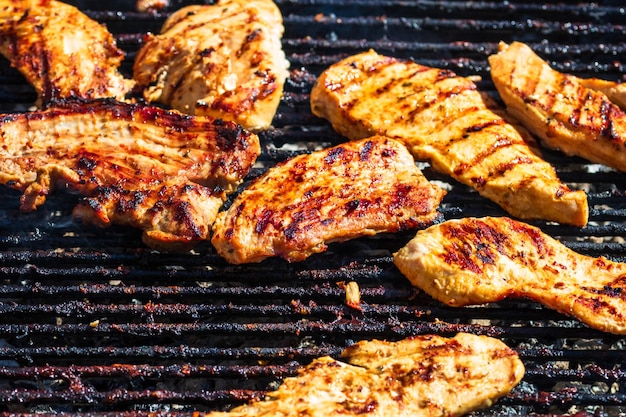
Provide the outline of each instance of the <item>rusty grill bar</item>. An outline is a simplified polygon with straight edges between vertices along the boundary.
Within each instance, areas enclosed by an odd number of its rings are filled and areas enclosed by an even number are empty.
[[[36,213],[19,214],[19,193],[1,187],[0,212],[0,413],[7,415],[67,413],[104,416],[135,415],[146,412],[175,415],[227,408],[260,396],[315,357],[338,354],[346,346],[360,339],[384,338],[394,340],[415,334],[436,333],[450,335],[462,331],[499,337],[520,353],[528,372],[520,385],[494,406],[473,415],[619,415],[626,412],[625,368],[626,338],[591,330],[567,317],[522,299],[472,308],[455,309],[441,305],[409,286],[392,264],[391,254],[411,238],[413,231],[332,245],[329,251],[293,265],[274,259],[256,265],[231,266],[217,256],[208,243],[187,254],[160,254],[143,247],[138,231],[117,227],[99,231],[74,222],[69,215],[77,197],[57,193]],[[626,47],[626,10],[617,0],[584,3],[421,1],[277,0],[285,19],[284,47],[291,64],[291,76],[272,129],[261,134],[263,153],[250,179],[278,161],[344,140],[308,110],[309,91],[320,72],[340,58],[370,48],[394,56],[415,58],[419,63],[482,76],[479,86],[493,93],[486,58],[501,41],[521,40],[530,44],[559,70],[614,80],[625,80],[623,58]],[[565,182],[588,191],[591,210],[590,224],[584,228],[536,223],[576,251],[626,262],[626,176],[547,150],[545,155]],[[170,9],[149,15],[135,12],[133,0],[107,2],[73,2],[112,31],[127,54],[123,69],[129,74],[144,32],[157,30],[168,13],[188,2],[173,0]],[[451,187],[440,210],[446,218],[503,214],[497,206],[424,166],[425,176]],[[36,96],[17,72],[0,59],[0,111],[26,110]],[[342,282],[357,281],[361,289],[362,311],[347,307]]]

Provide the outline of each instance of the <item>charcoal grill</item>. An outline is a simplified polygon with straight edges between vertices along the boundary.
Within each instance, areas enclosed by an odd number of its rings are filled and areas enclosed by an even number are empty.
[[[448,308],[411,287],[392,265],[391,254],[409,240],[414,232],[380,236],[332,245],[327,252],[293,264],[274,259],[255,265],[230,266],[206,243],[187,254],[160,254],[143,246],[138,231],[114,226],[105,230],[90,228],[71,220],[70,212],[77,200],[73,195],[55,194],[37,213],[19,214],[19,193],[0,187],[0,412],[9,415],[73,413],[83,415],[136,415],[148,412],[175,415],[229,408],[265,394],[316,356],[335,355],[356,340],[378,338],[393,340],[425,333],[449,335],[462,331],[499,337],[519,353],[528,371],[521,384],[497,404],[474,415],[624,415],[626,411],[626,338],[594,331],[565,316],[523,300],[460,309]],[[261,134],[263,152],[250,179],[277,162],[293,155],[343,142],[327,123],[311,115],[308,102],[311,87],[320,71],[345,56],[372,48],[383,54],[414,59],[423,64],[483,77],[479,86],[497,97],[489,78],[486,57],[496,50],[498,41],[526,41],[558,70],[622,81],[626,72],[622,61],[626,50],[626,9],[616,1],[546,3],[519,1],[497,2],[366,0],[277,0],[285,19],[284,48],[291,63],[291,74],[273,128]],[[588,192],[591,210],[589,225],[582,229],[538,222],[534,223],[578,252],[626,262],[626,175],[547,150],[545,155],[565,182]],[[133,0],[111,2],[75,2],[93,18],[106,24],[127,54],[123,69],[128,75],[145,31],[157,31],[169,12],[187,3],[173,0],[169,9],[145,14],[135,12]],[[435,173],[424,163],[424,174],[450,188],[440,210],[446,218],[505,214],[499,208],[467,188]],[[4,59],[0,63],[0,111],[23,111],[31,106],[36,95]],[[356,281],[361,289],[361,310],[345,305],[344,283]]]

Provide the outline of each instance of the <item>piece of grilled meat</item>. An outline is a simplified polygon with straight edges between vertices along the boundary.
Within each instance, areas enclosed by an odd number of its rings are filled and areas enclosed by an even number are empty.
[[[160,34],[149,37],[137,54],[134,65],[134,77],[146,100],[167,105],[186,113],[198,115],[208,115],[237,122],[246,128],[255,131],[267,128],[271,123],[280,101],[285,81],[289,74],[287,61],[281,43],[283,30],[281,10],[270,0],[220,0],[214,5],[193,5],[182,8],[169,17],[164,24]]]
[[[609,100],[618,106],[623,110],[626,110],[626,83],[619,83],[612,81],[595,78],[582,78],[578,81],[585,87],[599,91],[606,95]]]
[[[516,352],[495,338],[461,333],[452,338],[430,335],[415,336],[396,342],[376,340],[359,342],[345,349],[341,356],[343,360],[339,361],[327,356],[316,359],[309,365],[299,371],[298,376],[286,378],[277,390],[269,393],[265,399],[237,407],[229,412],[212,412],[205,416],[319,416],[374,416],[387,417],[410,416],[421,417],[444,416],[449,417],[460,416],[475,410],[491,406],[497,399],[509,393],[521,380],[526,371]]]
[[[300,261],[315,253],[326,251],[328,243],[345,241],[357,237],[430,225],[440,216],[437,209],[445,193],[443,189],[429,182],[420,171],[409,152],[400,142],[384,137],[372,137],[363,140],[350,142],[311,153],[297,156],[271,168],[246,188],[235,200],[228,210],[220,213],[214,225],[213,243],[219,254],[233,264],[258,262],[268,257],[278,256],[291,261]]]
[[[203,117],[195,117],[144,105],[122,103],[112,100],[92,101],[66,101],[44,110],[19,114],[5,114],[0,117],[0,183],[22,191],[21,206],[22,211],[32,211],[45,202],[46,196],[55,188],[78,192],[87,198],[74,210],[77,216],[97,225],[104,226],[114,223],[130,225],[144,230],[144,240],[147,245],[162,250],[185,250],[210,236],[211,227],[227,193],[232,192],[246,175],[260,153],[258,137],[235,124]]]
[[[595,258],[576,253],[557,240],[549,236],[536,227],[504,217],[500,218],[487,217],[451,220],[417,232],[416,236],[404,247],[394,254],[394,262],[411,283],[436,299],[451,306],[462,306],[495,302],[510,297],[524,297],[541,303],[548,307],[578,319],[590,327],[617,334],[626,334],[626,264],[611,261],[603,257]]]
[[[372,50],[345,59],[333,65],[320,75],[311,93],[311,104],[313,113],[328,120],[339,133],[353,139],[379,134],[398,139],[406,145],[417,159],[429,161],[435,169],[477,190],[481,195],[494,201],[510,214],[520,219],[541,219],[579,226],[585,225],[588,219],[588,204],[584,192],[571,190],[558,179],[553,167],[539,156],[536,142],[527,131],[508,122],[492,99],[478,91],[471,79],[457,76],[450,71],[427,67],[411,61],[382,56]]]
[[[132,80],[124,78],[118,70],[124,57],[123,53],[117,46],[114,38],[105,26],[93,20],[73,6],[55,0],[0,0],[0,52],[9,59],[12,66],[18,69],[35,89],[38,95],[37,104],[45,106],[58,99],[76,97],[85,99],[112,98],[123,100],[135,84]]]
[[[547,147],[560,150],[566,154],[579,156],[593,162],[600,163],[621,171],[626,171],[626,114],[604,94],[600,91],[585,87],[584,83],[577,77],[554,70],[527,45],[519,42],[515,42],[509,45],[501,42],[499,52],[489,57],[489,62],[494,83],[509,112],[540,138]]]

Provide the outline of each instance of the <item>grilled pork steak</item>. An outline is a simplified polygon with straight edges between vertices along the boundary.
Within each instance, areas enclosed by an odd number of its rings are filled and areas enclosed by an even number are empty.
[[[281,43],[283,28],[281,12],[271,0],[220,0],[214,5],[194,5],[185,7],[172,14],[164,24],[160,34],[149,38],[138,53],[134,65],[134,77],[146,100],[165,104],[186,113],[198,115],[210,115],[239,123],[246,128],[256,131],[267,128],[271,123],[282,95],[284,83],[289,74],[287,61]]]
[[[406,148],[397,141],[382,137],[372,137],[363,140],[344,143],[335,147],[297,156],[270,169],[246,188],[235,200],[228,210],[220,213],[214,225],[213,244],[219,253],[231,263],[258,262],[268,257],[279,256],[291,261],[300,261],[315,253],[326,251],[327,243],[345,241],[357,237],[429,225],[439,216],[437,209],[445,192],[424,177]]]
[[[495,302],[510,297],[524,297],[541,303],[562,313],[575,317],[589,326],[604,331],[619,334],[626,334],[626,264],[613,262],[603,257],[593,258],[576,253],[535,227],[511,219],[486,217],[451,220],[418,232],[414,238],[394,255],[394,262],[411,283],[436,299],[451,306],[462,306]]]
[[[509,112],[540,138],[547,147],[560,150],[568,155],[575,155],[626,172],[626,114],[602,92],[589,88],[577,77],[555,71],[528,46],[518,41],[508,45],[501,42],[499,53],[489,56],[489,62],[494,83]]]
[[[460,416],[477,409],[488,407],[515,387],[523,377],[525,368],[515,352],[497,339],[460,332],[453,339],[434,335],[417,336],[394,342],[376,340],[359,342],[345,349],[341,356],[344,362],[327,357],[318,358],[301,370],[297,376],[286,378],[277,390],[269,393],[264,400],[237,407],[229,412],[212,412],[206,416],[328,416],[448,416]]]
[[[338,132],[352,139],[378,134],[398,139],[406,145],[417,159],[429,161],[435,169],[477,190],[481,195],[494,201],[512,215],[522,219],[540,219],[581,226],[586,224],[588,217],[588,204],[584,192],[571,190],[558,179],[552,166],[539,157],[536,144],[528,132],[507,122],[493,101],[485,94],[481,94],[470,79],[456,76],[452,72],[380,55],[372,50],[345,59],[333,65],[321,74],[311,93],[312,113],[329,120]]]
[[[144,241],[150,246],[165,250],[187,249],[198,241],[208,239],[211,226],[226,194],[233,191],[247,173],[260,153],[258,137],[235,124],[203,117],[194,117],[145,105],[120,103],[113,100],[103,100],[94,102],[66,101],[44,110],[20,114],[7,114],[0,117],[0,129],[2,144],[0,151],[0,182],[23,192],[21,210],[34,211],[54,188],[66,188],[84,195],[86,199],[76,208],[75,215],[103,227],[112,223],[128,224],[144,230]]]
[[[121,101],[134,85],[133,81],[125,78],[117,71],[124,57],[123,53],[116,45],[115,40],[104,25],[94,21],[74,7],[59,1],[49,0],[0,0],[0,52],[10,60],[11,65],[19,70],[38,93],[38,105],[45,105],[61,98],[77,97],[86,99],[105,98],[115,98]]]

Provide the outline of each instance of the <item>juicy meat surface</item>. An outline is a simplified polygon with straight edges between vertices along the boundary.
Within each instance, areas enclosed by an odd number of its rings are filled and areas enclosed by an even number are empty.
[[[536,227],[504,217],[488,217],[451,220],[417,232],[416,236],[404,247],[394,254],[394,262],[411,283],[441,302],[453,306],[475,305],[494,302],[510,297],[522,297],[539,302],[562,313],[575,317],[590,327],[617,334],[626,334],[626,264],[611,261],[603,257],[595,258],[576,253],[557,240],[544,233]]]
[[[117,47],[114,38],[105,26],[93,20],[73,6],[55,0],[0,0],[0,51],[10,62],[12,66],[18,69],[35,89],[38,95],[37,105],[46,105],[58,99],[76,97],[85,99],[112,98],[123,100],[126,94],[132,89],[134,82],[120,74],[118,69],[124,57],[122,50]]]
[[[584,192],[571,190],[558,179],[553,167],[540,157],[535,142],[527,131],[508,122],[492,100],[485,94],[481,94],[474,83],[468,78],[459,77],[447,70],[427,67],[414,62],[387,57],[370,51],[349,57],[331,66],[321,74],[311,92],[311,105],[313,113],[330,121],[335,130],[348,138],[355,139],[377,134],[394,138],[403,142],[417,159],[429,161],[435,169],[475,189],[483,196],[492,200],[513,216],[523,219],[541,219],[582,226],[588,221],[588,203]]]
[[[281,43],[283,31],[282,16],[277,6],[270,0],[220,0],[216,5],[194,5],[181,8],[167,19],[158,35],[150,37],[139,51],[134,64],[134,77],[146,100],[164,104],[188,114],[207,115],[237,122],[246,128],[255,131],[267,128],[271,123],[281,99],[285,80],[289,75],[287,62]]]
[[[595,78],[586,78],[579,80],[582,85],[587,88],[599,91],[606,95],[609,100],[618,106],[623,110],[626,110],[626,83],[619,83],[612,81]]]
[[[593,162],[600,163],[621,171],[626,171],[626,114],[602,92],[589,88],[577,77],[554,70],[528,46],[518,41],[508,45],[501,42],[499,52],[489,57],[493,81],[509,112],[540,138],[547,147],[559,150],[568,155],[576,155]]]
[[[251,183],[235,200],[229,209],[220,213],[214,225],[213,245],[222,256],[232,263],[258,262],[268,257],[278,256],[291,261],[300,261],[315,253],[325,251],[329,242],[339,242],[362,236],[430,225],[439,217],[437,209],[445,193],[443,189],[431,183],[424,177],[407,149],[397,141],[382,137],[371,137],[295,157],[271,168]]]
[[[144,230],[144,241],[150,246],[165,250],[186,249],[199,241],[209,239],[211,226],[227,193],[232,192],[246,175],[260,153],[258,137],[233,123],[186,115],[149,106],[122,103],[112,100],[101,100],[93,102],[68,101],[47,109],[28,113],[0,115],[0,183],[22,191],[21,206],[22,211],[32,211],[45,202],[46,196],[55,188],[78,192],[86,197],[75,210],[76,215],[96,225],[127,224]]]
[[[327,356],[316,359],[296,376],[286,378],[277,390],[269,393],[265,399],[235,408],[229,412],[212,412],[207,416],[382,416],[394,417],[405,416],[425,417],[438,416],[461,416],[474,410],[489,407],[499,398],[509,393],[523,377],[525,369],[517,354],[502,342],[491,337],[460,333],[452,338],[431,335],[415,336],[396,342],[376,340],[359,342],[343,350],[341,362]]]

